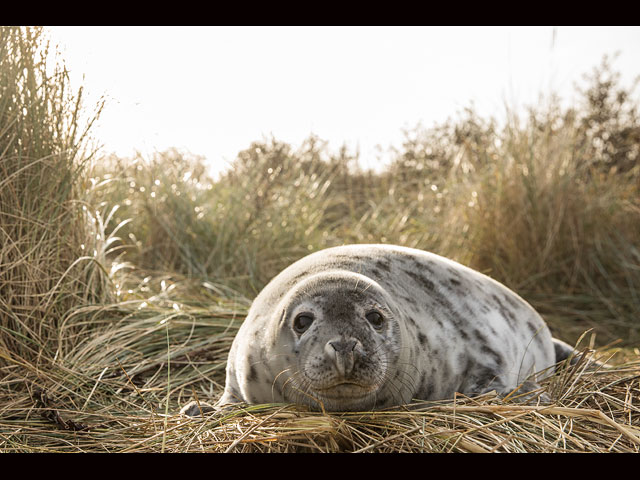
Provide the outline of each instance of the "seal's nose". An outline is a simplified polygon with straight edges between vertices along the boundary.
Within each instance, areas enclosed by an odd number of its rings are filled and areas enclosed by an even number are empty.
[[[353,369],[355,361],[355,355],[356,347],[359,342],[355,339],[336,339],[328,342],[325,346],[325,352],[328,357],[332,359],[339,373],[342,377],[346,377]]]

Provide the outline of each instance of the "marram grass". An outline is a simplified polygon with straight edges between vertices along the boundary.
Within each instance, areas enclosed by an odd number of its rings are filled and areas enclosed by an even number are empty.
[[[104,244],[86,219],[87,206],[82,204],[84,192],[82,185],[84,167],[91,154],[86,141],[87,132],[101,109],[99,104],[94,115],[85,121],[82,105],[82,90],[70,91],[67,71],[61,63],[52,62],[48,44],[43,41],[41,29],[2,27],[0,31],[0,333],[0,353],[21,355],[36,360],[40,351],[52,348],[61,316],[75,305],[109,300],[111,289],[98,255],[86,253],[101,250]]]

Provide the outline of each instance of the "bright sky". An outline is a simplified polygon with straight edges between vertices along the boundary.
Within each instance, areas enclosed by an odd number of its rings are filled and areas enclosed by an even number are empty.
[[[640,27],[556,27],[543,27],[48,27],[52,40],[59,44],[75,85],[84,84],[92,100],[106,94],[108,104],[94,133],[107,150],[127,157],[137,150],[143,154],[175,147],[206,157],[215,171],[223,168],[253,141],[272,136],[296,147],[312,133],[329,142],[329,147],[336,150],[345,142],[351,149],[359,148],[363,165],[375,165],[378,157],[377,147],[401,146],[403,128],[412,128],[420,122],[427,127],[452,117],[473,102],[480,114],[502,116],[505,102],[511,107],[535,103],[540,94],[553,90],[569,101],[573,97],[574,85],[607,54],[621,53],[613,65],[627,85],[640,73]]]

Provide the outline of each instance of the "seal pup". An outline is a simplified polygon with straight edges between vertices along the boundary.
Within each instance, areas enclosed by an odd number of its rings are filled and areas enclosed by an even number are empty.
[[[449,259],[426,251],[392,245],[372,244],[334,247],[313,253],[293,263],[270,281],[255,299],[231,346],[227,364],[225,391],[214,408],[236,403],[295,403],[332,411],[372,410],[408,403],[413,399],[434,400],[453,398],[456,391],[469,396],[493,391],[506,396],[517,388],[522,395],[537,389],[539,380],[553,373],[553,365],[575,351],[565,343],[553,338],[543,319],[528,303],[508,288],[487,276]],[[189,416],[213,409],[209,404],[191,402],[180,411]]]

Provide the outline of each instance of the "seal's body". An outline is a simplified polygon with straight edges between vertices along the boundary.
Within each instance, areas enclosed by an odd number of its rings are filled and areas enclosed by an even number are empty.
[[[420,250],[388,245],[348,245],[316,252],[292,264],[273,279],[257,296],[232,345],[228,359],[225,391],[217,406],[240,402],[254,403],[291,402],[329,410],[369,410],[407,403],[414,399],[434,400],[453,398],[456,391],[470,396],[493,390],[505,395],[517,388],[525,392],[537,387],[535,381],[553,372],[557,349],[571,351],[570,347],[552,338],[548,328],[538,313],[518,295],[491,278],[446,258]]]

